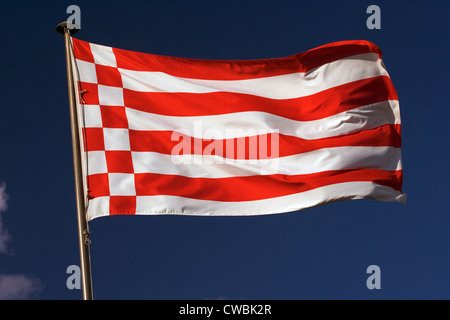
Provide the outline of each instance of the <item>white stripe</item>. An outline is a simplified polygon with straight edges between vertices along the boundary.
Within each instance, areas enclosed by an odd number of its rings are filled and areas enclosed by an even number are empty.
[[[308,152],[274,159],[251,160],[239,159],[225,159],[219,156],[185,155],[179,155],[175,156],[153,152],[132,152],[134,173],[152,173],[185,176],[195,178],[219,178],[274,174],[293,175],[310,174],[329,170],[366,169],[375,169],[392,171],[401,170],[401,149],[392,147],[382,146],[384,147],[342,147],[326,148]]]
[[[122,78],[124,88],[142,92],[176,92],[195,93],[228,92],[241,93],[276,99],[288,99],[306,96],[340,85],[355,81],[383,75],[388,76],[387,72],[382,66],[377,54],[373,53],[367,53],[346,58],[322,65],[306,73],[302,72],[254,79],[236,80],[214,80],[194,79],[177,77],[161,72],[154,72],[136,71],[118,68]]]
[[[404,203],[406,202],[406,195],[399,192],[389,187],[379,185],[372,182],[347,182],[322,187],[300,193],[279,197],[254,201],[224,202],[193,199],[176,196],[161,195],[159,196],[138,196],[136,205],[136,214],[149,215],[174,214],[211,216],[228,216],[257,215],[290,212],[328,203],[340,200],[344,200],[369,198],[381,201],[394,201]],[[100,197],[91,200],[88,209],[88,219],[91,220],[98,217],[109,215],[109,197]]]
[[[169,116],[154,114],[127,108],[126,113],[130,129],[134,130],[157,131],[176,131],[197,138],[209,138],[213,136],[217,139],[225,139],[251,136],[263,130],[267,133],[276,132],[309,140],[330,137],[347,134],[363,130],[369,130],[387,124],[400,124],[399,104],[397,100],[389,100],[353,109],[322,119],[310,121],[298,121],[258,111],[245,112],[208,116],[185,117]]]

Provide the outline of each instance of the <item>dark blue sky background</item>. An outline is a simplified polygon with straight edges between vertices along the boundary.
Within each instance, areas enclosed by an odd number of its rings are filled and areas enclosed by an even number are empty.
[[[250,59],[284,57],[335,41],[363,39],[376,43],[383,52],[383,59],[399,95],[402,119],[404,191],[409,197],[406,205],[363,200],[340,202],[297,212],[255,217],[128,216],[99,218],[90,223],[92,244],[91,251],[94,299],[450,299],[450,228],[448,152],[450,107],[447,96],[449,88],[449,5],[447,1],[300,1],[176,1],[10,1],[2,3],[0,26],[1,51],[0,183],[5,183],[8,207],[1,214],[0,234],[8,239],[5,252],[0,252],[0,282],[7,277],[25,290],[21,298],[40,299],[81,299],[81,290],[68,290],[66,268],[79,262],[68,101],[63,37],[55,32],[56,25],[68,18],[66,7],[76,3],[81,9],[81,29],[75,36],[82,40],[130,50],[174,56],[209,59]],[[381,8],[381,30],[368,30],[366,9],[373,3]],[[381,290],[368,290],[366,268],[374,264],[381,268]],[[0,286],[0,297],[15,297],[13,290]]]

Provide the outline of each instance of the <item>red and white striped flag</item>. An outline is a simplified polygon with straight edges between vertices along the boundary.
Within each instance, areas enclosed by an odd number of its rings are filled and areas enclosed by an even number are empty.
[[[257,60],[203,60],[169,57],[123,50],[73,39],[73,64],[77,76],[79,125],[81,129],[87,212],[89,220],[101,216],[121,214],[251,215],[287,212],[341,200],[367,198],[378,200],[404,202],[406,198],[402,191],[401,138],[400,115],[398,97],[381,59],[381,50],[368,41],[347,41],[334,43],[284,58]]]

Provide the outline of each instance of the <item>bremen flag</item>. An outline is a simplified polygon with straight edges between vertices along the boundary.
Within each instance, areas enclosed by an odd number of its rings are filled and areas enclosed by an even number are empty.
[[[205,60],[170,57],[129,51],[91,43],[72,38],[72,59],[78,96],[78,108],[87,214],[89,220],[106,215],[129,214],[252,215],[288,212],[342,200],[367,198],[384,201],[405,202],[406,198],[402,191],[401,137],[399,102],[395,89],[381,59],[381,51],[375,44],[365,41],[346,41],[333,43],[284,58],[253,60]]]

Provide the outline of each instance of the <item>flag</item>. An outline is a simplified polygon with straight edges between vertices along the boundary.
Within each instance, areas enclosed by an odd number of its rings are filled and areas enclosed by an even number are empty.
[[[78,111],[88,219],[119,214],[252,215],[288,212],[342,200],[368,198],[384,201],[405,202],[406,198],[402,192],[401,127],[398,97],[381,57],[381,51],[375,44],[365,41],[345,41],[328,44],[305,52],[282,58],[251,60],[207,60],[171,57],[130,51],[91,43],[72,38],[73,52],[72,62],[78,94]]]

